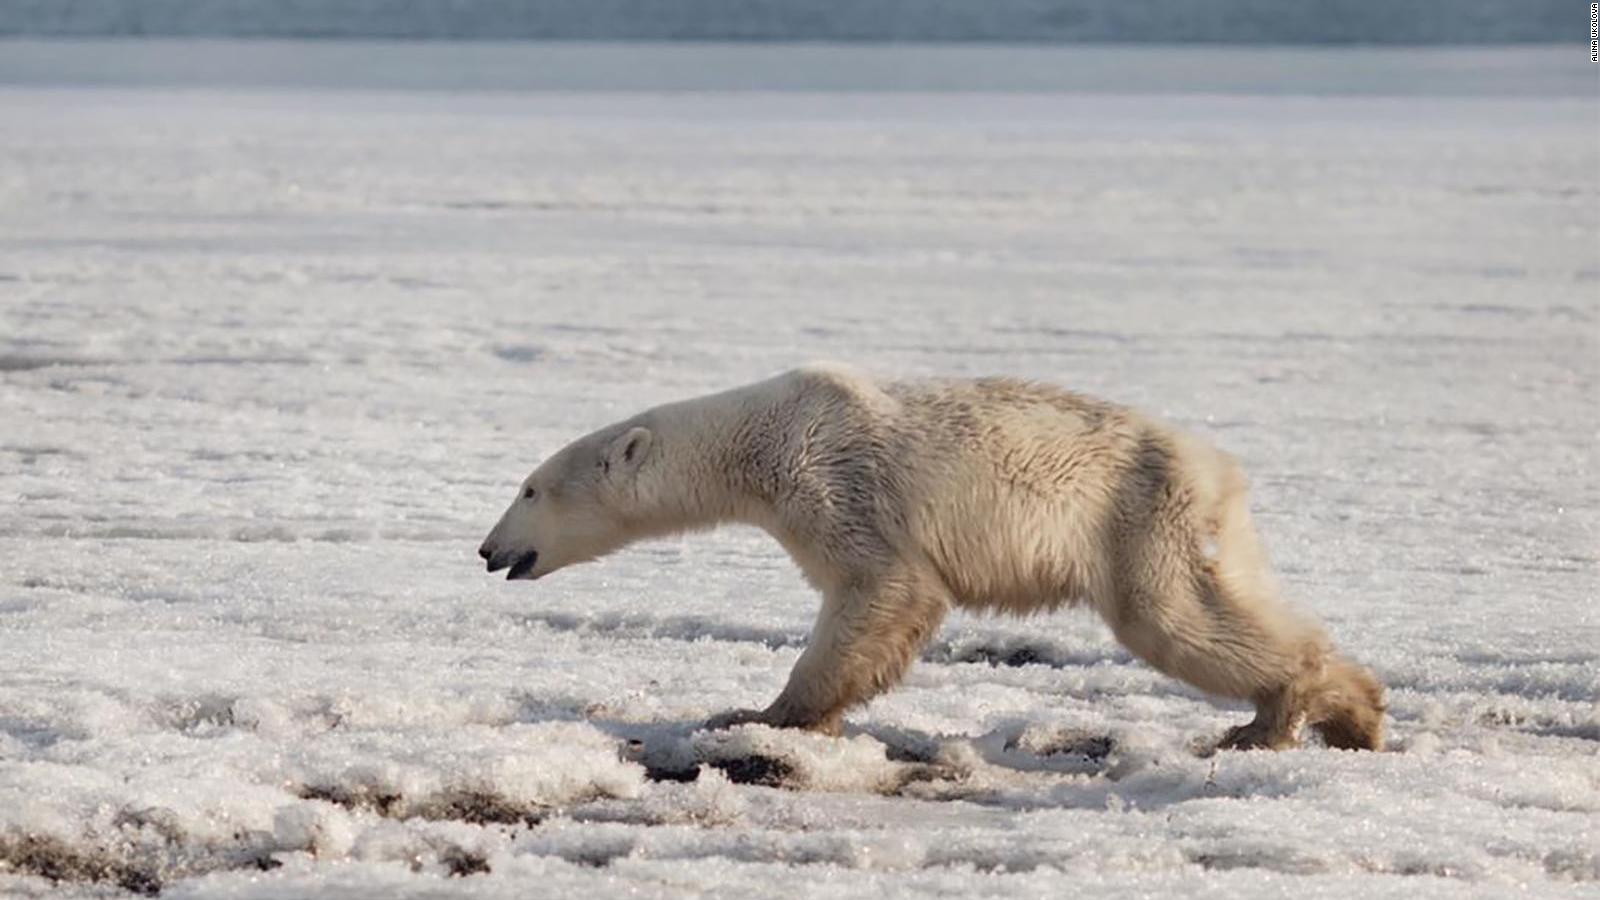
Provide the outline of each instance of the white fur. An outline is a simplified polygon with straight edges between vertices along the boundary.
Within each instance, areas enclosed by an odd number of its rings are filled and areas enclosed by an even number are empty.
[[[1258,717],[1225,738],[1225,746],[1291,746],[1303,721],[1314,725],[1336,747],[1376,747],[1381,743],[1383,691],[1371,674],[1332,652],[1319,626],[1280,603],[1248,515],[1245,479],[1233,460],[1201,440],[1123,408],[1046,385],[1004,379],[879,381],[840,366],[810,366],[731,391],[658,407],[579,439],[536,469],[523,484],[537,495],[513,502],[480,550],[494,570],[511,564],[515,576],[535,578],[650,536],[738,521],[765,528],[787,549],[824,600],[811,640],[780,697],[764,710],[718,717],[721,724],[750,720],[837,732],[844,712],[896,683],[952,606],[1019,615],[1080,603],[1096,609],[1126,646],[1158,669],[1218,695],[1255,701]]]

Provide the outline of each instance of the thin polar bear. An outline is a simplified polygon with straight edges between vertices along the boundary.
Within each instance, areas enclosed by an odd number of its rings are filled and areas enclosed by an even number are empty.
[[[1281,602],[1248,513],[1245,479],[1234,460],[1204,441],[1119,406],[1046,385],[1002,378],[878,380],[841,366],[818,364],[725,392],[657,407],[578,439],[536,468],[479,549],[491,573],[506,568],[510,579],[537,578],[650,537],[733,522],[758,525],[782,543],[824,600],[811,637],[778,698],[763,710],[718,715],[713,726],[753,722],[839,733],[845,712],[897,684],[951,608],[1027,615],[1079,604],[1095,608],[1125,647],[1155,668],[1213,695],[1252,701],[1256,717],[1226,734],[1220,746],[1281,748],[1295,745],[1307,723],[1333,748],[1376,749],[1382,744],[1384,691],[1370,672],[1334,651],[1319,624]]]

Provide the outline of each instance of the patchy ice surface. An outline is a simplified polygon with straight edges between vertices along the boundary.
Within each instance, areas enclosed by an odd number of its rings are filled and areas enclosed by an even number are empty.
[[[0,894],[154,892],[173,897],[643,895],[878,897],[883,895],[1373,897],[1593,893],[1600,882],[1600,628],[1597,618],[1600,242],[1596,103],[1586,98],[486,94],[5,89],[0,103]],[[812,358],[838,358],[890,373],[1007,373],[1046,378],[1135,404],[1211,436],[1248,463],[1261,523],[1291,592],[1392,687],[1392,752],[1193,753],[1245,715],[1138,665],[1088,616],[952,620],[900,690],[853,714],[841,741],[751,727],[697,735],[706,715],[771,699],[801,648],[817,602],[772,541],[739,529],[657,543],[531,585],[484,576],[473,550],[528,468],[571,436],[652,403],[748,381]]]

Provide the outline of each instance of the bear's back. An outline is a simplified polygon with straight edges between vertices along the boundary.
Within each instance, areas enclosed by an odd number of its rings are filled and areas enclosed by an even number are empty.
[[[1105,590],[1106,568],[1100,542],[1129,486],[1129,475],[1151,443],[1164,443],[1164,430],[1129,409],[1046,384],[1003,378],[921,380],[890,383],[884,389],[900,405],[898,453],[914,476],[906,491],[909,501],[905,537],[936,566],[958,603],[971,607],[1028,612],[1089,597]]]
[[[885,560],[924,559],[935,568],[957,602],[970,608],[1033,611],[1106,594],[1112,574],[1107,545],[1111,531],[1142,515],[1156,496],[1185,480],[1214,453],[1208,445],[1124,407],[1050,385],[1007,378],[877,380],[844,366],[825,365],[796,370],[784,376],[786,401],[770,422],[783,449],[774,469],[787,532],[830,559],[872,567]]]

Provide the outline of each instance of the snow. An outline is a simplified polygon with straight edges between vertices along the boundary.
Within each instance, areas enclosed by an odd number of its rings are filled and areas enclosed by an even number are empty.
[[[1432,95],[1400,84],[1391,95],[844,93],[580,93],[214,88],[0,88],[0,895],[112,895],[124,888],[178,897],[652,896],[1107,896],[1350,897],[1594,895],[1600,876],[1600,648],[1597,597],[1600,257],[1595,96]],[[1017,373],[1123,400],[1206,434],[1242,458],[1254,478],[1257,515],[1289,591],[1391,687],[1389,752],[1197,753],[1248,713],[1154,674],[1084,614],[1024,621],[954,617],[901,688],[851,715],[841,740],[749,727],[698,733],[709,714],[769,701],[802,648],[817,600],[769,538],[737,528],[646,545],[533,584],[486,577],[473,551],[528,469],[574,435],[654,403],[738,384],[820,357],[891,373]]]

